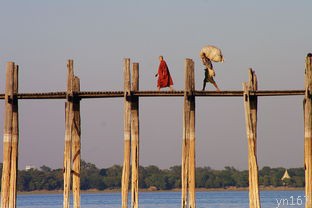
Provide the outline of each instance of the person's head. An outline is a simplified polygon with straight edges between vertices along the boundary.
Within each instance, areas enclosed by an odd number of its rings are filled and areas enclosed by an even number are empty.
[[[308,60],[309,58],[311,63],[312,59],[312,53],[308,53],[307,56]]]
[[[161,54],[159,57],[159,61],[162,61],[163,60],[163,56]]]

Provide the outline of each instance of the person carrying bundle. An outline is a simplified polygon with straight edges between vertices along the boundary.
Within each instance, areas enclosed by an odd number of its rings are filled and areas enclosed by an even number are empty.
[[[218,62],[223,62],[224,60],[222,53],[220,49],[214,46],[209,45],[204,47],[203,47],[200,52],[200,57],[204,66],[207,67],[203,70],[205,70],[205,77],[203,81],[203,86],[202,90],[204,91],[206,86],[206,82],[209,82],[213,84],[217,90],[217,91],[221,91],[220,90],[218,87],[218,86],[213,77],[215,76],[215,72],[211,61]]]

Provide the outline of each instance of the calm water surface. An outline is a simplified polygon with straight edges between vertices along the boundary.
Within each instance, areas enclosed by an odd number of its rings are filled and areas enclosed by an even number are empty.
[[[248,208],[248,191],[215,191],[213,192],[197,192],[196,196],[197,208],[203,208],[209,207],[218,208]],[[295,208],[304,207],[305,197],[303,191],[261,191],[261,208],[273,208],[288,207]],[[139,194],[139,202],[140,208],[180,208],[180,204],[181,192],[144,192]],[[17,202],[17,208],[62,208],[63,194],[37,194],[35,195],[18,195]],[[95,193],[90,194],[81,194],[81,202],[82,208],[120,208],[121,202],[121,197],[120,193]]]

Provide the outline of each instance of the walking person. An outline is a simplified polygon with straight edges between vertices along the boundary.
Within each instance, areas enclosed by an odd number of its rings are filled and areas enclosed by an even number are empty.
[[[215,73],[213,66],[211,61],[218,62],[223,62],[224,60],[222,53],[220,49],[214,46],[206,46],[202,48],[200,52],[200,57],[204,66],[207,67],[203,70],[205,70],[205,77],[203,81],[203,86],[202,90],[204,91],[206,86],[206,82],[208,82],[212,83],[217,90],[218,91],[220,91],[217,84],[214,79]]]
[[[203,86],[202,91],[204,91],[206,86],[206,82],[208,82],[212,83],[217,90],[217,91],[221,91],[220,90],[218,87],[218,86],[213,77],[215,76],[215,72],[212,65],[211,61],[208,59],[207,59],[205,64],[207,68],[204,69],[205,73],[205,76],[203,82]],[[210,67],[207,67],[208,66]]]
[[[159,65],[157,74],[154,76],[156,77],[158,76],[157,86],[159,92],[161,88],[169,87],[171,91],[172,89],[173,91],[173,81],[169,71],[169,69],[164,59],[163,60],[163,56],[159,56],[160,65],[159,63]]]

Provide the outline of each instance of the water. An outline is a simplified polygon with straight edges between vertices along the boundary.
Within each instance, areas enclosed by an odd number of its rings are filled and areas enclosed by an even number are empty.
[[[205,208],[209,207],[218,208],[249,208],[248,199],[248,191],[212,191],[210,192],[197,192],[196,195],[197,208]],[[260,195],[261,197],[261,208],[281,208],[286,207],[299,208],[304,207],[305,197],[303,191],[262,191]],[[180,208],[181,198],[181,192],[142,192],[139,196],[139,208]],[[17,200],[17,208],[62,208],[63,194],[35,194],[33,195],[18,195]],[[81,202],[82,208],[120,208],[121,204],[121,197],[120,193],[89,193],[81,195]]]

